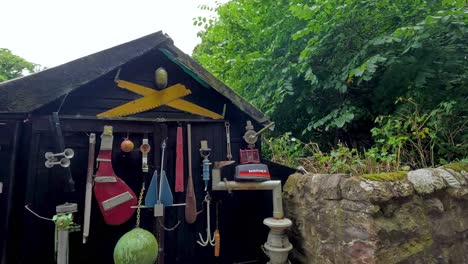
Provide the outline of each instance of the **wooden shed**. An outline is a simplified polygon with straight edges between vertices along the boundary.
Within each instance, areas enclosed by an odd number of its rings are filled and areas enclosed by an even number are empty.
[[[227,160],[226,121],[230,124],[231,147],[234,160],[239,161],[239,150],[247,147],[243,139],[246,121],[250,120],[257,130],[271,123],[267,117],[208,72],[189,56],[180,51],[169,37],[160,31],[115,47],[24,77],[0,83],[0,253],[1,263],[54,263],[54,223],[40,218],[26,209],[25,205],[38,215],[50,218],[55,214],[56,206],[68,202],[78,204],[78,210],[74,215],[74,222],[82,226],[86,184],[90,133],[96,133],[98,141],[105,125],[112,125],[114,138],[112,157],[113,170],[138,196],[144,179],[147,187],[150,179],[142,177],[142,155],[138,148],[146,136],[152,148],[148,158],[150,173],[161,168],[161,142],[167,137],[166,158],[163,162],[170,185],[174,187],[176,155],[176,129],[183,127],[184,140],[187,139],[187,124],[191,124],[191,142],[192,170],[198,210],[203,210],[202,200],[205,195],[200,154],[200,140],[207,140],[211,150],[210,161]],[[155,233],[163,247],[158,263],[264,263],[266,259],[260,247],[266,240],[268,229],[261,223],[264,218],[271,216],[271,193],[266,191],[225,193],[211,192],[214,201],[220,201],[218,217],[222,245],[220,257],[213,257],[213,247],[201,247],[196,242],[199,233],[205,234],[206,222],[204,212],[193,225],[185,223],[183,206],[166,208],[163,225],[172,226],[180,220],[180,225],[173,231],[162,232],[150,209],[142,209],[141,226]],[[129,221],[117,226],[107,225],[104,221],[95,199],[93,197],[89,241],[83,245],[81,232],[70,233],[70,263],[112,263],[113,249],[120,237],[135,226],[135,214]],[[119,87],[118,79],[149,90],[162,91],[178,85],[186,88],[191,94],[162,101],[160,106],[142,112],[137,102],[132,113],[116,116],[107,116],[102,113],[141,98],[151,92],[144,94]],[[57,113],[64,145],[75,153],[68,168],[57,166],[48,169],[44,164],[46,152],[57,152],[60,140],[51,117]],[[284,180],[291,170],[264,160],[268,164],[272,178]],[[161,67],[167,71],[167,87],[159,88],[155,85],[155,70]],[[128,153],[120,151],[120,144],[127,136],[133,141],[136,149]],[[174,192],[174,203],[184,203],[186,192]],[[66,176],[68,170],[74,182],[74,191],[70,191]],[[188,163],[185,155],[185,184],[187,180]],[[167,103],[182,99],[184,106]],[[162,98],[174,94],[160,92]],[[197,111],[187,112],[196,105]],[[187,154],[187,143],[184,150]]]

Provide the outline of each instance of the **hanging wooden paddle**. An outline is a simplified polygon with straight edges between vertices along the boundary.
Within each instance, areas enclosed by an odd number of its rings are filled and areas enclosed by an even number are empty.
[[[180,125],[177,129],[177,133],[176,154],[176,175],[175,188],[175,192],[184,192],[184,161],[183,154],[184,156],[183,149],[183,131],[181,126]]]
[[[191,135],[191,125],[187,123],[187,143],[188,149],[187,147],[188,157],[188,174],[186,198],[185,215],[185,219],[187,223],[191,224],[195,222],[197,217],[196,198],[193,184],[192,173],[192,168]]]

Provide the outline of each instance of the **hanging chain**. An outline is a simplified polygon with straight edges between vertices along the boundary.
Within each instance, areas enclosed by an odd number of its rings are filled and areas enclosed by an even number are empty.
[[[176,224],[172,227],[166,227],[162,222],[160,218],[158,218],[159,223],[163,230],[168,231],[173,231],[180,225],[181,221],[179,219],[177,223],[178,224]]]
[[[227,147],[227,158],[228,160],[232,160],[231,146],[230,137],[230,124],[229,122],[225,122],[226,133]]]
[[[137,209],[136,224],[136,228],[139,228],[140,224],[140,210],[142,202],[145,189],[145,183],[143,180],[143,182],[139,197]]]

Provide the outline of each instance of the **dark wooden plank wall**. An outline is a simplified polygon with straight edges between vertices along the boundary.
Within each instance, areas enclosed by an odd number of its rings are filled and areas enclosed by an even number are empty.
[[[165,263],[230,263],[254,260],[264,263],[265,259],[259,247],[266,241],[268,229],[262,224],[264,218],[271,216],[271,193],[266,191],[257,191],[253,192],[236,192],[232,195],[214,192],[212,208],[212,227],[215,222],[215,201],[221,200],[219,221],[222,240],[221,256],[217,261],[213,256],[213,247],[202,248],[196,242],[199,231],[205,236],[206,225],[205,214],[201,214],[195,224],[189,225],[184,222],[184,209],[180,207],[166,209],[166,226],[172,226],[179,218],[182,222],[177,230],[165,233]],[[88,145],[88,139],[85,132],[65,131],[65,145],[74,149],[76,154],[72,161],[71,167],[76,186],[77,192],[71,195],[64,193],[62,187],[61,168],[48,169],[44,167],[44,153],[52,148],[52,137],[41,124],[32,126],[37,130],[33,130],[30,159],[35,161],[30,164],[30,175],[26,201],[35,212],[50,218],[55,212],[55,206],[67,201],[79,203],[79,211],[76,217],[76,222],[82,224]],[[134,226],[135,218],[121,226],[109,226],[105,225],[97,205],[93,199],[90,241],[85,245],[81,245],[81,233],[72,233],[71,238],[71,263],[112,263],[112,254],[115,244],[120,237]],[[225,129],[224,123],[192,123],[192,143],[193,173],[199,210],[204,196],[201,174],[201,159],[199,154],[200,140],[207,139],[212,150],[211,161],[224,160],[226,156]],[[22,255],[21,263],[27,263],[40,259],[42,263],[53,263],[53,223],[39,219],[26,212],[24,218],[22,252],[28,252]],[[135,192],[139,193],[141,185],[141,155],[137,150],[124,156],[117,148],[126,133],[121,132],[114,135],[114,167],[116,174],[127,182]],[[174,185],[175,147],[176,123],[168,123],[167,174],[173,187]],[[243,145],[242,135],[244,131],[243,124],[235,122],[231,126],[233,155],[237,160],[239,148]],[[142,227],[151,230],[155,221],[150,210],[142,213]],[[140,133],[130,133],[130,137],[138,147],[143,136],[141,127],[148,128],[141,124],[134,127]],[[150,133],[148,137],[155,150],[161,142],[161,138]],[[184,202],[185,194],[175,193],[175,203]],[[117,132],[120,123],[128,126],[128,122],[112,122]],[[160,158],[160,153],[151,152],[150,160],[154,160],[152,155],[156,154],[156,160]],[[181,123],[186,134],[186,124]],[[34,142],[39,143],[36,148]],[[124,130],[129,130],[127,126]]]
[[[154,71],[159,67],[164,67],[168,73],[168,87],[178,83],[183,83],[193,93],[182,98],[186,100],[206,108],[217,113],[222,114],[224,104],[227,104],[228,112],[234,113],[238,109],[235,106],[213,89],[205,88],[171,61],[159,51],[157,50],[143,57],[129,63],[122,67],[118,78],[158,90],[154,84]],[[127,90],[119,88],[114,82],[114,78],[117,70],[105,75],[104,75],[71,93],[67,96],[40,109],[36,114],[47,114],[60,109],[60,113],[64,115],[76,114],[88,116],[92,116],[133,100],[141,97],[141,96]],[[190,118],[201,119],[202,117],[183,112],[166,106],[162,106],[155,109],[131,116],[137,117],[158,118]]]
[[[77,192],[70,194],[64,193],[60,168],[48,169],[44,167],[44,153],[52,149],[52,140],[46,118],[51,112],[60,110],[60,115],[71,115],[92,116],[109,109],[140,97],[140,96],[116,86],[114,82],[115,71],[87,84],[59,100],[45,106],[33,113],[31,118],[32,122],[31,140],[28,146],[29,156],[29,163],[25,172],[28,176],[25,203],[39,214],[49,217],[54,215],[56,205],[66,202],[77,202],[79,206],[76,222],[82,224],[88,145],[87,133],[94,132],[101,134],[103,124],[110,124],[114,126],[114,168],[117,175],[126,181],[137,195],[141,189],[141,154],[137,151],[124,155],[118,151],[118,146],[126,133],[130,131],[130,137],[138,147],[145,132],[156,151],[160,148],[162,126],[166,125],[169,138],[166,170],[172,186],[174,185],[176,127],[182,125],[186,134],[186,124],[173,122],[164,124],[150,122],[90,120],[62,120],[66,145],[74,149],[76,154],[72,161],[71,169],[76,185]],[[180,207],[166,209],[165,225],[170,226],[179,220],[183,221],[177,230],[165,233],[165,263],[235,263],[255,260],[259,263],[267,262],[259,246],[266,241],[268,229],[262,224],[263,219],[272,215],[271,192],[265,191],[253,192],[213,193],[212,220],[213,232],[215,225],[215,202],[221,200],[219,222],[221,234],[221,256],[218,260],[213,257],[213,247],[202,248],[196,242],[200,231],[205,238],[206,221],[204,212],[200,215],[196,223],[189,225],[184,222],[184,209]],[[249,118],[235,106],[213,89],[203,87],[157,50],[146,56],[126,64],[121,70],[120,79],[154,88],[154,70],[161,65],[169,72],[169,85],[183,83],[193,94],[183,98],[221,114],[225,103],[227,106],[226,119],[231,121],[232,153],[237,161],[239,156],[239,148],[244,147],[242,136],[245,130],[245,123]],[[86,245],[81,245],[81,233],[71,234],[71,263],[112,263],[112,252],[117,240],[134,226],[135,218],[119,227],[105,225],[96,204],[93,200],[90,240]],[[18,234],[22,239],[22,244],[17,252],[23,252],[15,262],[28,263],[40,259],[42,263],[53,263],[53,223],[39,219],[27,212],[23,212],[22,228],[18,228]],[[224,122],[208,122],[192,123],[192,143],[193,173],[199,210],[201,210],[204,196],[201,174],[201,159],[199,154],[200,140],[206,139],[213,150],[210,161],[226,160],[226,144]],[[162,106],[150,111],[131,116],[133,117],[150,118],[205,119],[200,117]],[[143,211],[142,216],[142,227],[152,231],[154,225],[153,211]],[[175,203],[182,203],[185,199],[185,194],[175,193]],[[154,160],[158,167],[159,151],[150,153],[150,160]],[[232,178],[233,169],[227,175]],[[18,203],[17,208],[22,207],[24,203]]]
[[[16,158],[18,150],[20,132],[20,122],[16,121],[12,121],[0,120],[0,181],[2,185],[0,192],[0,263],[6,263],[7,245],[8,239],[10,235],[11,218],[13,205],[13,192],[15,168]]]
[[[37,152],[37,146],[36,142],[39,142],[37,135],[32,133],[31,124],[28,120],[18,120],[21,124],[18,136],[19,139],[18,152],[16,156],[16,161],[14,175],[13,195],[11,203],[13,204],[10,221],[9,234],[7,245],[6,263],[21,263],[21,260],[25,254],[22,250],[23,248],[23,242],[29,238],[29,237],[24,228],[24,221],[26,213],[24,207],[26,198],[28,195],[28,176],[31,166],[33,154]]]

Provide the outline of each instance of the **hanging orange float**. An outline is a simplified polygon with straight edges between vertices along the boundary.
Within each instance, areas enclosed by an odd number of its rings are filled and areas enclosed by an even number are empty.
[[[120,147],[122,151],[127,153],[131,152],[134,148],[134,144],[128,137],[124,139],[121,143]]]

